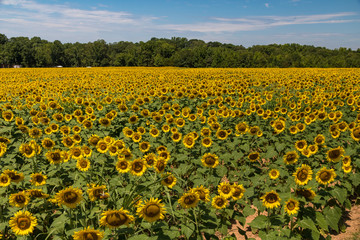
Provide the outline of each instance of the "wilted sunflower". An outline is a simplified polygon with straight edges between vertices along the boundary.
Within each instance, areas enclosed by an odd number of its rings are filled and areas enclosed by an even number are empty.
[[[83,172],[88,171],[90,167],[91,163],[90,162],[87,158],[82,157],[78,159],[77,158],[77,163],[76,165],[77,169]]]
[[[116,164],[116,170],[120,173],[125,173],[129,172],[130,168],[130,162],[128,161],[124,158],[119,158]]]
[[[338,146],[339,147],[328,150],[326,156],[327,154],[327,160],[330,162],[335,162],[333,163],[339,162],[342,158],[345,152],[345,151],[342,147]]]
[[[122,208],[118,210],[108,210],[104,212],[101,214],[102,216],[100,220],[100,225],[103,226],[109,227],[111,229],[115,229],[121,226],[125,225],[129,226],[129,224],[135,220],[134,216],[130,215],[129,211],[126,210]]]
[[[240,184],[234,183],[232,186],[233,190],[232,191],[232,198],[233,200],[237,200],[241,199],[244,195],[245,191],[245,189],[242,184],[238,185]]]
[[[161,182],[161,184],[168,187],[169,188],[171,188],[176,184],[177,180],[175,176],[168,172],[168,173],[162,175],[163,179],[164,178]]]
[[[58,192],[55,196],[56,201],[61,205],[64,205],[70,208],[76,208],[78,204],[82,201],[83,197],[82,194],[82,190],[77,188],[74,188],[71,186],[67,188]]]
[[[151,200],[147,200],[137,208],[137,215],[145,220],[149,222],[153,222],[155,221],[164,219],[164,214],[166,213],[165,208],[164,209],[165,204],[161,203],[161,200],[152,198],[149,199]]]
[[[24,178],[24,174],[22,173],[18,173],[18,172],[14,170],[10,170],[8,169],[4,171],[3,174],[5,174],[9,176],[11,180],[11,182],[17,183],[21,182]]]
[[[158,159],[157,157],[154,164],[154,168],[157,173],[162,173],[165,169],[167,162],[168,161],[163,158],[158,157]]]
[[[145,172],[147,168],[144,159],[134,159],[130,164],[130,171],[132,175],[138,176],[142,176]]]
[[[228,201],[224,196],[218,195],[219,196],[215,196],[212,200],[212,201],[211,205],[215,208],[218,209],[222,209],[225,208],[228,202]]]
[[[269,175],[272,180],[273,178],[273,180],[278,178],[280,174],[278,170],[276,169],[272,169],[269,171]]]
[[[84,228],[86,229],[73,233],[75,234],[72,236],[74,240],[102,240],[104,236],[104,232],[98,230],[92,229],[94,228],[86,227],[88,228]]]
[[[4,187],[9,186],[11,182],[11,178],[6,174],[2,173],[0,176],[0,187]]]
[[[195,140],[192,134],[188,134],[186,135],[185,135],[183,139],[183,143],[186,148],[192,148],[195,144]]]
[[[251,162],[255,162],[260,158],[260,154],[256,151],[252,152],[248,155],[248,157]]]
[[[230,183],[227,182],[223,182],[218,185],[218,191],[219,195],[220,195],[226,198],[227,199],[231,197],[232,197],[233,190],[234,190]]]
[[[24,236],[22,235],[27,235],[33,232],[35,227],[37,224],[37,220],[30,212],[26,211],[19,211],[9,220],[9,225],[14,233],[17,235]]]
[[[28,204],[30,200],[29,196],[28,195],[25,191],[23,191],[18,193],[12,194],[10,195],[9,200],[10,205],[13,206],[17,207],[22,208]]]
[[[321,184],[326,185],[334,181],[335,177],[337,176],[334,170],[335,169],[327,169],[326,167],[322,167],[316,174],[316,180]]]
[[[260,198],[263,202],[263,204],[266,208],[270,208],[271,209],[275,207],[275,208],[279,206],[280,206],[280,199],[281,201],[279,194],[273,190],[269,192],[267,192]]]
[[[183,208],[191,208],[196,207],[200,199],[198,194],[199,193],[190,191],[191,192],[184,193],[180,199],[179,198],[178,202]]]
[[[208,189],[201,185],[200,187],[197,187],[190,190],[193,191],[197,193],[199,197],[200,200],[205,202],[209,202],[210,200],[210,193],[209,189]]]
[[[41,186],[45,184],[46,184],[47,176],[41,173],[34,173],[29,177],[31,177],[30,181],[32,185],[37,186]]]
[[[215,168],[219,163],[219,157],[216,155],[212,153],[208,153],[204,154],[201,160],[203,165],[206,167]]]
[[[44,199],[48,197],[49,197],[49,195],[44,193],[41,189],[28,189],[26,190],[29,196],[35,198]]]
[[[305,164],[302,164],[300,168],[299,166],[296,171],[293,175],[295,178],[295,180],[296,184],[301,185],[305,185],[312,179],[312,175],[313,173],[310,166]]]
[[[92,184],[87,186],[89,186],[89,187],[87,191],[90,201],[94,201],[102,199],[107,199],[109,196],[109,192],[108,194],[107,189],[105,185],[100,185]]]
[[[285,204],[284,208],[288,215],[296,214],[299,210],[299,202],[297,200],[290,198]]]

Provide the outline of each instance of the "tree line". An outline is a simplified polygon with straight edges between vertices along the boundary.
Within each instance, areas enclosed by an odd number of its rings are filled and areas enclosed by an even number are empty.
[[[170,39],[162,38],[153,38],[145,42],[141,41],[136,43],[125,41],[111,43],[101,40],[85,43],[62,43],[57,40],[52,42],[36,37],[15,37],[7,38],[5,34],[0,34],[0,67],[11,67],[15,65],[20,65],[24,67],[52,67],[60,65],[66,67],[107,66],[166,66],[189,67],[277,67],[285,68],[290,67],[360,67],[360,49],[352,50],[348,48],[328,49],[324,47],[317,47],[308,45],[292,44],[255,45],[247,48],[241,45],[236,45],[217,42],[204,42],[203,40],[174,37]]]

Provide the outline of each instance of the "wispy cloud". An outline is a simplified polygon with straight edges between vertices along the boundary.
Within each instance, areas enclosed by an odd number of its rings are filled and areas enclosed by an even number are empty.
[[[264,4],[266,8],[269,8],[270,7],[269,3],[266,3]]]

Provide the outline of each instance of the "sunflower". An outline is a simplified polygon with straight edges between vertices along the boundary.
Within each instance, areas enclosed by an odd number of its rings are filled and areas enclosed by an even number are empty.
[[[299,166],[296,171],[293,175],[295,178],[295,180],[296,184],[301,185],[305,185],[312,179],[312,175],[313,173],[310,166],[306,165],[307,164],[302,164],[300,168]]]
[[[150,147],[151,146],[149,142],[145,141],[140,143],[139,142],[139,147],[140,151],[144,153],[148,151],[149,151]]]
[[[278,170],[276,169],[271,169],[269,173],[270,178],[273,179],[273,180],[278,178],[280,174]]]
[[[218,195],[219,196],[215,196],[212,200],[212,201],[211,205],[215,208],[218,209],[222,209],[225,208],[228,202],[228,201],[224,196]]]
[[[350,173],[352,170],[352,166],[350,165],[343,165],[342,168],[345,174],[346,173]]]
[[[175,176],[168,172],[168,173],[162,175],[163,179],[164,178],[161,182],[161,184],[168,187],[169,188],[171,188],[176,184],[177,180]]]
[[[133,142],[140,142],[142,138],[142,136],[139,132],[135,132],[133,133],[131,139],[132,137]]]
[[[338,162],[342,159],[343,155],[345,152],[345,151],[342,147],[338,146],[339,147],[328,150],[326,156],[327,154],[327,160],[330,162],[334,162],[334,163]]]
[[[29,132],[29,136],[32,138],[37,139],[41,137],[42,135],[42,130],[40,129],[35,127],[35,128],[30,129]]]
[[[72,236],[74,240],[102,240],[104,236],[104,232],[87,227],[87,228],[84,229],[80,231],[74,233],[74,235]]]
[[[191,191],[196,192],[198,194],[199,198],[199,200],[206,202],[209,202],[210,200],[210,193],[209,189],[208,189],[201,185],[202,186],[191,189]]]
[[[296,214],[299,210],[299,202],[297,200],[290,198],[289,200],[285,202],[285,207],[284,205],[285,211],[286,211],[288,215]]]
[[[57,150],[48,151],[45,155],[48,161],[52,164],[57,164],[62,163],[64,159],[63,158],[60,150],[59,149],[55,149]]]
[[[109,118],[105,117],[104,118],[100,118],[99,121],[100,125],[104,127],[109,127],[111,124],[111,120]]]
[[[30,189],[26,190],[29,196],[35,198],[45,199],[45,198],[49,197],[49,195],[44,193],[41,189]]]
[[[88,171],[90,167],[91,164],[89,160],[86,158],[80,157],[82,158],[77,159],[77,163],[76,165],[77,169],[83,172]]]
[[[96,146],[97,151],[101,153],[106,153],[108,151],[108,147],[109,147],[107,143],[103,140],[102,140],[98,141],[98,142]]]
[[[84,144],[81,148],[82,153],[84,157],[91,157],[92,153],[92,149],[89,147],[85,145]]]
[[[232,186],[233,190],[232,191],[232,198],[233,200],[237,200],[241,199],[244,195],[245,189],[242,184],[240,185],[236,183],[235,182]]]
[[[101,139],[98,135],[94,135],[94,133],[88,140],[88,142],[91,146],[96,147],[98,143]]]
[[[7,145],[5,143],[1,142],[0,143],[0,157],[2,157],[5,153],[7,150]]]
[[[315,144],[320,145],[324,144],[325,142],[325,136],[321,134],[319,134],[315,137],[314,142]]]
[[[170,160],[170,158],[171,156],[169,151],[163,151],[159,152],[159,158],[162,158],[166,160],[166,161]]]
[[[12,121],[14,117],[14,115],[12,111],[8,110],[9,111],[3,111],[2,114],[3,119],[8,122]]]
[[[107,199],[109,196],[109,192],[108,194],[107,189],[105,185],[100,185],[92,184],[87,186],[89,186],[89,187],[87,191],[90,201],[95,201],[101,199]]]
[[[171,137],[173,141],[173,142],[177,142],[181,141],[182,137],[182,133],[178,132],[174,132]]]
[[[188,134],[186,135],[185,135],[183,139],[183,143],[186,148],[192,148],[195,144],[195,140],[192,134]]]
[[[313,200],[315,198],[316,194],[313,190],[310,189],[312,188],[306,188],[304,189],[296,189],[295,192],[295,196],[302,196],[306,198],[306,200]]]
[[[272,126],[273,126],[274,130],[275,130],[276,134],[278,134],[284,131],[286,127],[285,121],[279,120],[275,120]]]
[[[34,173],[29,177],[31,177],[30,181],[32,185],[37,186],[41,186],[45,184],[46,184],[47,176],[41,173]]]
[[[154,163],[154,168],[157,173],[162,173],[165,169],[167,162],[167,160],[163,158],[158,158],[160,157],[156,158],[155,162]]]
[[[208,153],[204,154],[201,160],[203,165],[206,167],[215,168],[219,163],[219,157],[216,155],[212,153]]]
[[[120,153],[119,152],[118,158],[121,157],[119,158],[124,157],[126,161],[127,159],[128,161],[132,159],[131,158],[133,157],[133,155],[130,149],[128,148],[123,149]]]
[[[116,170],[120,173],[126,173],[130,171],[130,162],[123,158],[119,158],[116,164]]]
[[[151,128],[149,132],[151,136],[155,138],[159,136],[160,132],[157,128]]]
[[[216,133],[216,137],[221,140],[225,140],[228,136],[229,135],[227,131],[222,129],[218,129]]]
[[[356,141],[360,141],[360,126],[356,126],[358,127],[354,127],[351,131],[351,137]]]
[[[143,203],[137,208],[137,215],[145,220],[149,222],[153,222],[155,221],[164,219],[164,214],[166,213],[165,208],[164,209],[165,204],[161,203],[161,200],[152,198],[149,199],[151,200],[147,200]]]
[[[17,207],[22,208],[28,204],[30,200],[29,196],[28,195],[25,191],[23,191],[18,193],[12,194],[10,195],[9,200],[10,205],[13,206]]]
[[[0,187],[4,187],[9,186],[11,182],[11,178],[6,174],[2,173],[0,176]]]
[[[144,159],[134,159],[130,164],[130,171],[132,175],[138,176],[142,176],[145,172],[147,168]]]
[[[203,128],[202,128],[200,132],[201,136],[206,137],[210,137],[211,135],[211,130],[209,128],[205,127]]]
[[[326,185],[334,181],[335,177],[337,176],[334,170],[335,169],[327,169],[326,167],[322,167],[316,174],[316,178],[317,182],[321,184]]]
[[[12,182],[17,183],[21,182],[24,178],[24,174],[22,173],[18,173],[17,171],[13,170],[6,170],[2,173],[8,175],[10,177],[11,181]]]
[[[309,151],[310,155],[312,155],[316,153],[317,153],[319,147],[317,146],[319,145],[313,144],[311,145],[309,145],[307,149]]]
[[[52,139],[48,138],[44,138],[42,141],[42,146],[46,149],[48,150],[53,148],[55,145],[55,143]]]
[[[273,190],[269,192],[267,192],[260,198],[263,202],[263,204],[266,208],[270,208],[271,209],[275,207],[275,208],[279,206],[280,206],[280,199],[281,201],[279,194]]]
[[[298,130],[296,126],[290,126],[289,131],[291,134],[295,134],[298,133]]]
[[[260,154],[256,151],[252,152],[248,155],[248,157],[251,162],[255,162],[260,158]]]
[[[184,193],[180,199],[179,198],[178,202],[183,208],[191,208],[196,207],[200,199],[198,193],[193,191],[189,191],[191,192]]]
[[[218,191],[219,195],[223,196],[224,197],[227,199],[231,197],[232,197],[233,190],[234,190],[231,185],[231,184],[227,182],[223,182],[218,185]]]
[[[342,165],[345,166],[349,166],[351,163],[351,157],[349,156],[344,156],[342,160]]]
[[[75,144],[75,142],[72,137],[68,136],[65,136],[62,140],[62,142],[65,147],[72,148]]]
[[[284,158],[284,163],[288,164],[286,165],[296,163],[298,161],[299,157],[298,153],[295,151],[292,151],[288,152],[284,155],[283,160]]]
[[[131,215],[130,215],[129,211],[125,210],[122,208],[118,210],[108,210],[104,212],[101,214],[102,216],[100,220],[100,225],[103,226],[109,227],[110,229],[114,229],[119,227],[123,225],[125,225],[129,226],[129,223],[133,222],[135,218]]]
[[[212,145],[212,139],[210,137],[206,137],[202,139],[201,142],[201,143],[203,146],[208,148],[209,147]]]
[[[17,235],[24,236],[22,235],[27,235],[33,232],[35,227],[37,224],[37,220],[30,212],[26,211],[19,211],[9,220],[9,225],[14,233]]]
[[[298,151],[300,152],[307,148],[307,144],[306,140],[299,140],[295,142],[295,146]]]
[[[61,205],[64,205],[70,208],[76,208],[77,205],[81,202],[83,198],[82,194],[82,190],[77,188],[74,188],[71,186],[67,188],[56,193],[55,198],[57,202]]]
[[[249,127],[247,123],[243,122],[239,123],[235,126],[236,131],[241,134],[244,134],[248,131]]]

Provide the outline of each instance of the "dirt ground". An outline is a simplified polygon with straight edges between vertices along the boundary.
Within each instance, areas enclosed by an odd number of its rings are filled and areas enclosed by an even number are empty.
[[[348,218],[349,219],[346,219],[345,223],[347,227],[346,232],[332,235],[331,234],[332,240],[351,240],[356,239],[355,236],[356,236],[360,239],[360,205],[355,205],[355,207],[354,205],[349,213]],[[253,234],[252,233],[249,226],[247,224],[243,228],[236,220],[236,223],[232,225],[232,227],[229,232],[229,234],[230,234],[234,233],[237,240],[245,240],[245,237],[239,234],[238,229],[239,228],[245,231],[248,238],[253,238],[257,240],[261,240],[259,237]],[[255,217],[255,215],[248,217],[246,222],[248,223],[252,221]]]

